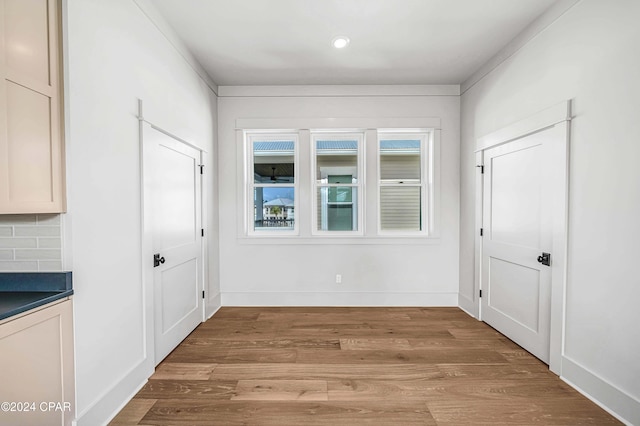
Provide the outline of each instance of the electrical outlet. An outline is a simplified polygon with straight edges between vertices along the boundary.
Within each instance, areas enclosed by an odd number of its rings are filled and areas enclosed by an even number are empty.
[[[340,274],[336,274],[336,283],[339,284],[342,282],[342,275]]]

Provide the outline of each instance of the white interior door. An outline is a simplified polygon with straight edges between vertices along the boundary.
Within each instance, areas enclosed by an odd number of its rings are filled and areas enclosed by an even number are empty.
[[[149,126],[145,134],[148,164],[144,165],[151,178],[147,189],[151,192],[150,197],[151,210],[148,216],[151,221],[154,259],[153,277],[154,297],[155,359],[156,365],[170,353],[203,319],[202,297],[203,285],[202,245],[201,228],[201,177],[199,169],[201,155],[200,151]]]
[[[534,134],[522,137],[504,144],[484,150],[483,215],[482,262],[482,292],[481,305],[482,319],[543,361],[549,363],[552,274],[551,264],[546,266],[543,253],[548,253],[553,263],[553,222],[558,211],[558,193],[565,181],[557,182],[564,157],[558,155],[558,147],[565,146],[557,141],[565,137],[565,129],[558,127],[552,127]]]

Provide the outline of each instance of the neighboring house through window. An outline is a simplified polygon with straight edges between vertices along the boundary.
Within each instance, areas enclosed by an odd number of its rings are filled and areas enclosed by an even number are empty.
[[[290,234],[298,232],[295,214],[297,194],[296,170],[298,137],[296,133],[284,134],[247,133],[246,137],[250,154],[249,166],[249,191],[250,202],[253,206],[248,225],[250,234],[269,233],[279,233]]]

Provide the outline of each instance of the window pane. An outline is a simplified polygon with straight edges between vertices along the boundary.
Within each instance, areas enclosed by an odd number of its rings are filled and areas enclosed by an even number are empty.
[[[318,208],[317,215],[318,230],[329,231],[354,231],[358,229],[357,220],[357,188],[353,187],[319,187],[317,193],[317,204]]]
[[[295,146],[293,141],[253,141],[253,148],[254,174],[254,183],[268,184],[289,183],[294,183],[294,170]]]
[[[332,203],[347,202],[351,203],[353,201],[352,194],[352,187],[328,187],[328,202]],[[347,183],[351,182],[352,178],[350,175],[345,175],[343,176],[328,176],[328,183]]]
[[[386,180],[420,182],[421,170],[420,145],[420,140],[406,140],[380,140],[380,180]]]
[[[282,187],[258,187],[254,188],[254,230],[279,230],[286,229],[290,230],[294,229],[295,221],[294,200],[295,194],[294,187],[280,186]]]
[[[384,186],[380,188],[380,216],[382,230],[406,230],[418,231],[422,230],[421,217],[421,186],[407,186],[395,185],[393,186]]]
[[[316,178],[319,183],[328,183],[331,177],[341,176],[344,181],[336,181],[333,183],[347,183],[349,184],[357,182],[357,156],[358,142],[355,140],[316,140]]]

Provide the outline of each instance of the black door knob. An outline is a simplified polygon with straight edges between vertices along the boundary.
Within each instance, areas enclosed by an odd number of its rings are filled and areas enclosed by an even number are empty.
[[[537,261],[542,264],[548,266],[550,266],[550,253],[542,253],[539,257],[538,255]]]
[[[158,254],[154,254],[153,260],[154,264],[154,267],[156,267],[160,265],[165,263],[165,258],[160,256],[159,252]]]

